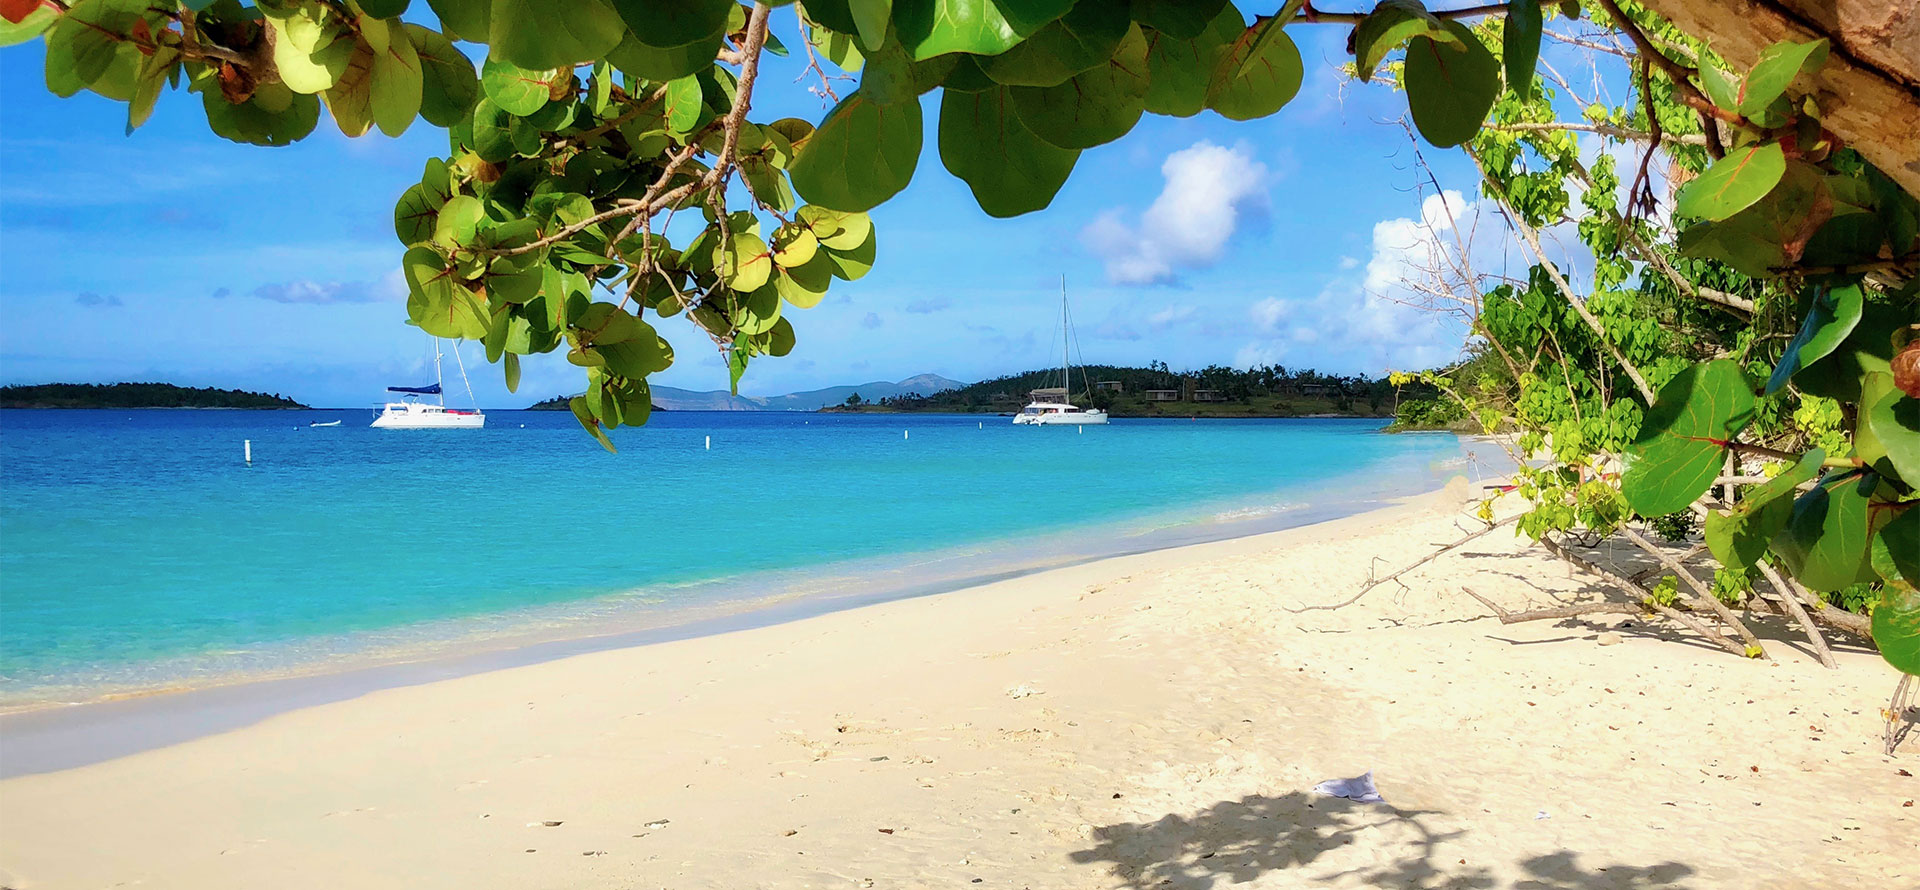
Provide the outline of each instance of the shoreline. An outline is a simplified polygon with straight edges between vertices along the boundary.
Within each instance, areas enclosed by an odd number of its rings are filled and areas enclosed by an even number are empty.
[[[1459,537],[1472,490],[1457,486],[1376,510],[1294,529],[1060,567],[945,594],[895,600],[769,625],[386,687],[93,765],[0,780],[0,887],[381,887],[540,890],[597,886],[1022,888],[1387,886],[1740,887],[1910,886],[1920,868],[1904,851],[1920,826],[1910,752],[1881,754],[1878,712],[1893,678],[1878,654],[1836,640],[1840,670],[1821,669],[1785,621],[1755,620],[1774,663],[1739,659],[1628,615],[1502,626],[1459,590],[1464,586],[1514,609],[1592,599],[1589,585],[1513,535],[1487,535],[1341,610],[1305,610],[1345,599],[1379,568],[1404,565]],[[1361,804],[1313,794],[1318,782],[1371,772],[1387,803]]]
[[[318,663],[280,674],[222,677],[199,685],[177,685],[106,693],[86,700],[37,702],[0,707],[0,735],[7,753],[0,761],[0,779],[71,769],[244,727],[279,714],[381,691],[592,654],[781,625],[882,604],[945,595],[1056,571],[1133,557],[1285,534],[1437,497],[1440,489],[1418,493],[1299,506],[1245,518],[1225,511],[1211,520],[1164,525],[1121,539],[1126,545],[1097,553],[1041,550],[1039,558],[1004,564],[941,552],[890,555],[879,560],[926,557],[935,562],[953,560],[976,569],[953,577],[909,578],[905,584],[874,583],[845,593],[772,593],[715,611],[712,604],[688,605],[664,613],[681,616],[663,623],[586,633],[542,634],[536,631],[480,640],[443,642],[425,655],[373,655],[353,665]],[[842,577],[861,572],[859,564],[831,564],[788,571]],[[1093,528],[1057,534],[1067,540],[1084,538]],[[587,600],[557,605],[559,609],[577,609]],[[991,546],[990,542],[955,549],[973,550]]]

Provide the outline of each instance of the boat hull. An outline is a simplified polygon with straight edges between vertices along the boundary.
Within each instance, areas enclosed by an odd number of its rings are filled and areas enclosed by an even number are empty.
[[[1012,423],[1019,425],[1045,426],[1050,425],[1070,426],[1103,425],[1110,423],[1106,412],[1096,411],[1081,412],[1077,411],[1052,414],[1016,415]]]
[[[477,413],[421,412],[417,413],[382,413],[371,424],[372,428],[389,429],[478,429],[484,427],[485,415]]]

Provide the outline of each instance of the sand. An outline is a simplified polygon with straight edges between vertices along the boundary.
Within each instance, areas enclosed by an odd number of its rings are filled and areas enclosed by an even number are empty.
[[[1338,611],[1289,611],[1348,597],[1374,561],[1396,568],[1460,536],[1459,491],[1309,528],[1103,561],[965,590],[711,637],[592,654],[381,692],[283,714],[245,728],[86,767],[0,782],[0,884],[8,887],[329,888],[1171,887],[1920,888],[1920,777],[1920,752],[1882,753],[1881,714],[1896,675],[1873,654],[1842,646],[1840,670],[1821,669],[1789,628],[1762,621],[1774,662],[1742,661],[1663,625],[1608,619],[1501,626],[1459,590],[1464,585],[1512,608],[1594,597],[1597,590],[1503,531],[1483,538]],[[1373,771],[1387,804],[1361,804],[1310,794],[1315,782]]]

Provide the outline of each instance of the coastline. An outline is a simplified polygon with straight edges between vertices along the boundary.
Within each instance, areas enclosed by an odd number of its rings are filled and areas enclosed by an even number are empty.
[[[1757,625],[1777,662],[1748,662],[1617,619],[1501,626],[1458,592],[1463,584],[1512,608],[1591,597],[1583,582],[1504,535],[1487,536],[1343,610],[1298,611],[1346,598],[1376,565],[1403,565],[1458,536],[1466,493],[1456,489],[1302,528],[1058,567],[944,594],[884,602],[781,623],[384,688],[91,766],[0,780],[0,885],[221,887],[938,886],[1084,887],[1333,886],[1768,887],[1907,886],[1920,876],[1904,845],[1920,827],[1920,783],[1878,750],[1878,712],[1892,677],[1876,655],[1842,645],[1840,671],[1825,671],[1797,650],[1790,627]],[[1309,794],[1315,782],[1372,771],[1388,803],[1368,806]]]

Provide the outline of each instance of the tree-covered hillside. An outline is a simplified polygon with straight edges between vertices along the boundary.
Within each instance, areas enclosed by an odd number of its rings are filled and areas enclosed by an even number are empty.
[[[1202,416],[1277,417],[1328,414],[1383,416],[1394,413],[1395,388],[1384,379],[1326,374],[1311,370],[1294,370],[1275,365],[1242,370],[1216,365],[1193,371],[1172,371],[1165,363],[1155,362],[1144,368],[1096,365],[1074,368],[1074,403],[1088,405],[1087,389],[1093,389],[1090,404],[1119,416]],[[850,405],[837,410],[1003,413],[1021,410],[1034,389],[1060,385],[1058,369],[1040,369],[991,379],[931,395],[915,394]]]
[[[161,383],[53,384],[7,386],[0,389],[0,408],[214,408],[253,409],[301,409],[307,406],[276,394],[209,388],[191,388]]]

